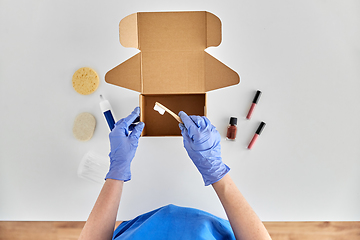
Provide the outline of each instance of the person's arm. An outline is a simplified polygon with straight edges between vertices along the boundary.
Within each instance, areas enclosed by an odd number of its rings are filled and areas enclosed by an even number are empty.
[[[144,123],[140,122],[136,125],[140,112],[140,108],[138,107],[127,117],[122,119],[116,123],[114,128],[109,135],[111,151],[109,155],[110,159],[110,169],[106,176],[104,185],[84,227],[80,235],[79,240],[111,240],[113,235],[116,219],[124,182],[131,180],[131,173],[130,168],[131,162],[135,155],[141,133],[144,127]]]
[[[179,115],[183,122],[179,127],[184,140],[184,146],[189,156],[201,174],[204,180],[205,186],[212,184],[225,210],[227,215],[236,239],[246,240],[255,239],[262,239],[266,240],[271,239],[267,231],[262,223],[233,182],[228,173],[230,169],[227,165],[222,162],[220,140],[220,135],[216,129],[211,123],[208,118],[199,116],[189,116],[185,113],[181,111]]]
[[[123,181],[116,180],[112,179],[107,179],[103,187],[86,223],[80,235],[79,240],[103,240],[111,240],[113,235],[119,205],[123,186]]]
[[[234,233],[236,239],[271,239],[265,227],[251,207],[236,186],[228,173],[223,178],[216,182],[212,184],[212,185],[220,200],[224,208]]]

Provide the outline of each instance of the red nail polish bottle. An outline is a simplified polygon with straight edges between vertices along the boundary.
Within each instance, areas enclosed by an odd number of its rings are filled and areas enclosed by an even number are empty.
[[[227,134],[226,139],[229,140],[235,140],[236,138],[237,128],[236,124],[237,126],[237,118],[235,117],[231,117],[230,120],[229,125],[227,129]]]

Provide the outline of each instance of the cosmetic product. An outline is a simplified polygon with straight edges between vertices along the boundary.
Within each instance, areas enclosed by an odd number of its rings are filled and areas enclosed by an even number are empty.
[[[250,119],[255,107],[258,102],[262,92],[259,90],[258,89],[253,100],[252,104],[246,117],[248,119]]]
[[[236,138],[237,128],[236,124],[237,126],[237,118],[235,117],[231,117],[230,120],[229,125],[227,129],[227,133],[226,138],[228,140],[235,140]]]
[[[154,110],[159,112],[162,116],[165,112],[165,111],[167,112],[176,119],[179,123],[183,123],[179,116],[177,115],[169,109],[167,108],[163,105],[157,102],[155,102]]]
[[[110,104],[108,100],[107,100],[101,95],[100,94],[100,98],[101,100],[100,105],[101,111],[102,111],[110,129],[110,131],[114,128],[115,122],[112,112],[112,109]]]
[[[252,149],[253,146],[255,142],[260,135],[264,128],[266,124],[267,123],[261,122],[252,139],[248,146],[248,149]]]

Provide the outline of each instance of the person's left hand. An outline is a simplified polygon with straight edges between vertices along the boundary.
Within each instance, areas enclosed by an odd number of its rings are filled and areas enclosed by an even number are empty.
[[[230,168],[222,162],[220,142],[221,138],[219,133],[206,116],[189,116],[184,112],[180,110],[179,115],[182,121],[179,125],[183,139],[184,146],[189,156],[201,174],[204,180],[205,186],[215,183],[221,179],[229,172]]]
[[[136,107],[132,113],[127,117],[120,120],[116,123],[114,128],[109,135],[111,151],[109,155],[110,159],[110,168],[107,174],[105,179],[112,179],[121,180],[125,182],[131,179],[131,173],[130,168],[131,162],[135,155],[136,150],[138,146],[138,142],[142,131],[145,125],[142,121],[135,125],[135,123],[139,121],[140,109],[139,107]]]

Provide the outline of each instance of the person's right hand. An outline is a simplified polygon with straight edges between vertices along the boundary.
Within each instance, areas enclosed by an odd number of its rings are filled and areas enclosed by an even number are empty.
[[[216,129],[211,123],[207,117],[195,116],[189,116],[184,112],[180,110],[179,116],[183,122],[179,124],[180,129],[183,137],[184,146],[189,156],[202,175],[206,187],[207,186],[218,181],[226,175],[230,168],[222,162],[220,140],[221,140],[220,135]]]
[[[105,179],[110,179],[121,180],[125,182],[131,180],[131,175],[130,166],[133,159],[135,155],[141,133],[144,127],[145,126],[143,122],[135,123],[139,121],[140,108],[136,107],[132,113],[127,117],[120,120],[116,123],[114,129],[110,132],[109,136],[111,151],[109,155],[110,159],[110,168],[107,174]]]

